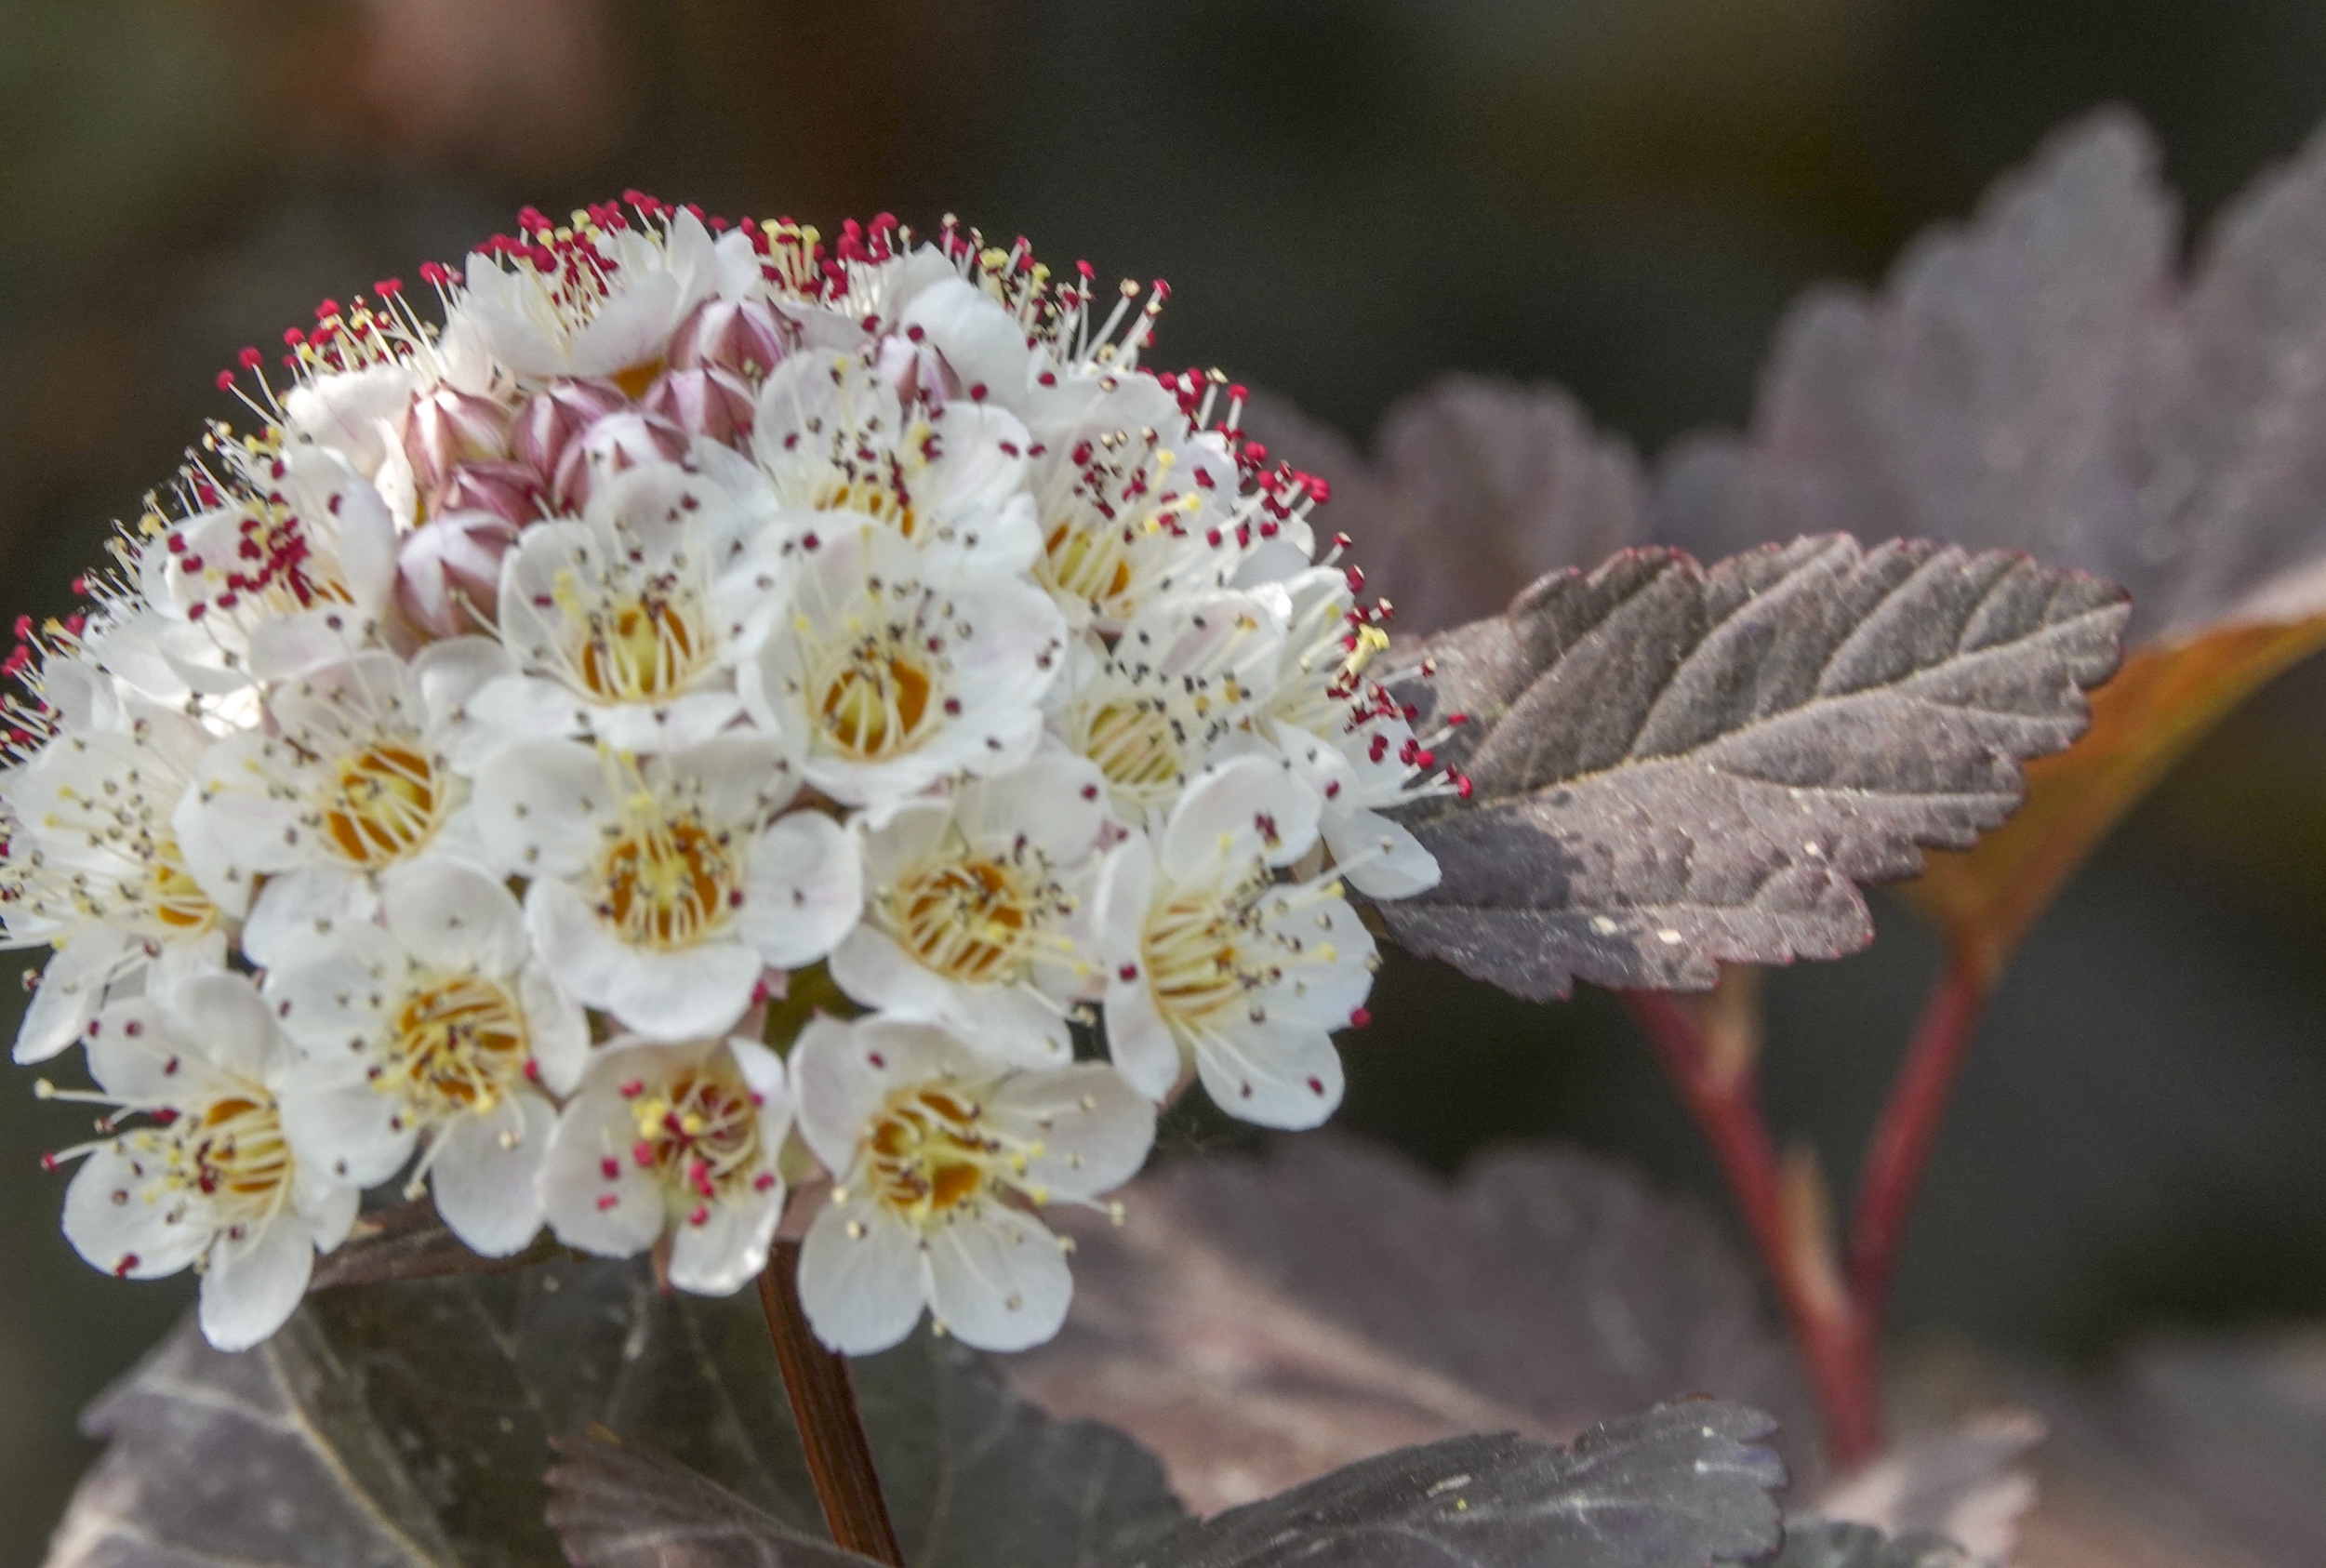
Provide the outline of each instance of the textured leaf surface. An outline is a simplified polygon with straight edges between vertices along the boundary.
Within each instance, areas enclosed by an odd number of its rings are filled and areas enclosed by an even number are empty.
[[[1407,699],[1469,715],[1440,753],[1472,777],[1475,799],[1429,802],[1409,818],[1444,873],[1437,889],[1382,910],[1402,943],[1530,999],[1565,996],[1576,978],[1618,988],[1703,990],[1716,983],[1719,964],[1840,956],[1870,940],[1871,920],[1857,884],[1915,874],[1923,846],[1964,847],[2008,815],[2022,794],[2021,759],[2063,749],[2084,726],[2085,688],[2113,671],[2124,605],[2111,584],[2040,569],[2022,556],[1903,541],[1871,549],[1831,536],[1748,552],[1706,568],[1679,552],[1628,551],[1592,572],[1554,574],[1525,590],[1505,614],[1393,652]]]
[[[406,1279],[444,1278],[462,1274],[516,1272],[555,1256],[569,1256],[544,1233],[532,1247],[515,1256],[496,1258],[477,1255],[451,1232],[437,1215],[432,1201],[424,1198],[378,1208],[363,1214],[342,1245],[318,1259],[310,1284],[310,1292]]]
[[[801,1535],[713,1482],[655,1451],[623,1442],[606,1431],[552,1441],[561,1458],[546,1478],[551,1495],[547,1517],[571,1561],[584,1568],[861,1568],[874,1560]]]
[[[1107,1568],[1261,1568],[1270,1564],[1325,1561],[1350,1568],[1509,1568],[1549,1562],[1567,1568],[1694,1568],[1761,1558],[1776,1545],[1780,1530],[1770,1490],[1784,1484],[1784,1466],[1759,1441],[1773,1424],[1757,1411],[1695,1400],[1602,1425],[1565,1450],[1511,1435],[1462,1437],[1368,1458],[1267,1500],[1243,1506],[1108,1561]],[[573,1561],[586,1568],[847,1568],[869,1560],[804,1541],[764,1514],[684,1467],[637,1448],[596,1439],[563,1445],[552,1512]]]
[[[1648,498],[1636,457],[1628,445],[1596,430],[1573,397],[1557,388],[1458,375],[1442,379],[1392,407],[1377,431],[1371,462],[1338,436],[1278,400],[1256,396],[1246,413],[1245,427],[1278,458],[1330,480],[1333,498],[1320,516],[1328,529],[1350,535],[1353,560],[1366,574],[1367,592],[1393,602],[1396,630],[1410,635],[1429,632],[1499,613],[1516,587],[1554,570],[1594,565],[1617,551],[1647,542]]]
[[[1696,1400],[1594,1427],[1566,1451],[1510,1435],[1458,1438],[1363,1460],[1278,1496],[1229,1510],[1159,1543],[1125,1568],[1266,1568],[1269,1565],[1325,1561],[1346,1568],[1503,1568],[1552,1562],[1563,1568],[1688,1568],[1761,1559],[1777,1546],[1780,1531],[1770,1490],[1784,1484],[1785,1468],[1770,1450],[1754,1445],[1772,1429],[1768,1416],[1739,1407]]]
[[[1805,297],[1778,336],[1749,441],[1700,440],[1673,454],[1656,499],[1658,536],[1711,555],[1806,532],[1913,533],[1975,547],[2008,546],[2124,582],[2134,593],[2133,669],[2098,697],[2093,741],[2032,773],[2025,815],[1967,857],[1941,858],[1916,894],[1978,968],[1991,972],[2085,855],[2173,762],[2264,680],[2326,641],[2326,449],[2315,438],[2326,410],[2326,135],[2254,186],[2223,216],[2184,283],[2176,206],[2159,179],[2154,141],[2129,115],[2108,112],[2062,132],[2022,172],[2000,183],[1969,227],[1934,233],[1907,251],[1881,297],[1828,288]]]
[[[1568,1441],[1598,1420],[1698,1391],[1774,1412],[1788,1457],[1806,1470],[1816,1429],[1788,1352],[1763,1318],[1754,1284],[1708,1220],[1619,1165],[1562,1147],[1535,1145],[1489,1152],[1453,1184],[1399,1156],[1335,1134],[1283,1140],[1264,1159],[1223,1156],[1166,1165],[1127,1191],[1125,1224],[1061,1216],[1078,1244],[1073,1314],[1057,1342],[1002,1363],[1017,1388],[1056,1413],[1095,1415],[1123,1428],[1163,1460],[1177,1493],[1200,1513],[1248,1502],[1390,1449],[1470,1431],[1509,1429],[1544,1441]]]
[[[824,1536],[754,1298],[662,1297],[643,1268],[557,1261],[519,1274],[401,1282],[319,1295],[266,1347],[236,1357],[210,1350],[189,1325],[88,1415],[87,1427],[112,1445],[72,1505],[50,1556],[53,1568],[166,1568],[218,1561],[285,1568],[491,1568],[557,1561],[558,1548],[543,1519],[549,1436],[596,1423],[665,1450],[802,1535]],[[1071,1565],[1150,1537],[1181,1519],[1156,1464],[1118,1435],[1083,1423],[1059,1429],[1011,1395],[974,1352],[924,1337],[857,1365],[866,1420],[905,1548],[916,1568],[1032,1561]]]
[[[1974,1560],[1944,1537],[1923,1532],[1894,1539],[1868,1526],[1807,1519],[1788,1520],[1784,1548],[1774,1561],[1771,1568],[1974,1568]]]

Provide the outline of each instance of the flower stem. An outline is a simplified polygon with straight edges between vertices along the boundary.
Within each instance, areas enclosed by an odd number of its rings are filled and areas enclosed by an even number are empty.
[[[1656,992],[1627,992],[1626,1003],[1708,1139],[1788,1320],[1825,1423],[1831,1457],[1845,1469],[1872,1455],[1881,1445],[1879,1369],[1867,1322],[1843,1282],[1825,1217],[1828,1208],[1812,1165],[1798,1163],[1790,1173],[1780,1162],[1758,1097],[1757,1078],[1750,1057],[1713,1050],[1703,1030],[1681,1003]]]
[[[1888,1300],[1906,1226],[1943,1116],[1989,995],[1989,984],[1958,956],[1950,960],[1934,987],[1866,1150],[1853,1219],[1848,1257],[1852,1294],[1870,1330],[1877,1335]]]
[[[847,1360],[820,1344],[807,1322],[796,1286],[800,1247],[796,1242],[778,1241],[760,1282],[761,1296],[782,1379],[802,1443],[807,1468],[831,1534],[838,1546],[897,1568],[904,1562],[883,1498],[856,1400]]]

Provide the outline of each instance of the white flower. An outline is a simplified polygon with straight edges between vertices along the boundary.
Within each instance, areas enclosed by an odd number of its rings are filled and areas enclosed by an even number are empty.
[[[556,1235],[568,1245],[603,1256],[631,1256],[669,1236],[667,1275],[672,1284],[696,1294],[725,1296],[763,1270],[786,1195],[777,1163],[792,1117],[784,1062],[757,1042],[738,1038],[663,1045],[620,1043],[601,1053],[557,1124],[541,1181],[548,1217]]]
[[[957,400],[937,408],[903,400],[863,352],[807,352],[791,356],[768,376],[759,393],[751,449],[764,480],[765,502],[778,510],[774,526],[795,539],[816,530],[835,533],[860,516],[910,538],[938,572],[971,570],[1014,575],[1024,571],[1039,551],[1033,501],[1025,489],[1029,436],[1016,417],[998,407]]]
[[[799,1282],[804,1306],[819,1339],[844,1354],[868,1354],[903,1339],[927,1305],[943,1330],[980,1349],[1015,1351],[1049,1339],[1063,1322],[1072,1286],[1060,1242],[1019,1205],[1091,1201],[1135,1175],[1152,1143],[1153,1108],[1099,1063],[1034,1072],[1004,1069],[929,1025],[876,1017],[845,1024],[824,1017],[809,1024],[793,1051],[792,1069],[802,1136],[836,1177],[831,1204],[817,1217],[804,1244]]]
[[[1440,872],[1434,857],[1410,831],[1380,813],[1445,789],[1444,775],[1430,772],[1435,759],[1421,747],[1399,705],[1383,687],[1363,678],[1364,668],[1388,639],[1372,618],[1356,609],[1347,573],[1330,566],[1302,571],[1281,585],[1289,630],[1268,714],[1273,740],[1322,800],[1322,832],[1338,868],[1352,886],[1376,898],[1407,897],[1437,884]]]
[[[471,868],[422,861],[399,867],[380,879],[380,924],[343,922],[327,946],[310,949],[267,975],[263,989],[285,1030],[308,1056],[281,1084],[285,1119],[299,1158],[365,1187],[383,1181],[404,1166],[423,1136],[430,1146],[411,1195],[427,1180],[446,1225],[473,1250],[491,1256],[521,1251],[541,1226],[538,1180],[556,1116],[546,1093],[570,1093],[581,1076],[590,1045],[586,1017],[531,953],[522,910],[501,884]]]
[[[1261,711],[1273,688],[1283,648],[1280,606],[1266,596],[1218,589],[1163,598],[1136,616],[1110,649],[1088,635],[1076,645],[1069,672],[1053,701],[1055,727],[1067,748],[1095,763],[1107,780],[1115,811],[1129,824],[1160,824],[1196,771]]]
[[[1022,1066],[1057,1066],[1071,1059],[1068,1004],[1094,992],[1098,963],[1087,923],[1099,840],[1106,822],[1103,779],[1086,761],[1045,752],[1012,772],[963,783],[949,799],[910,802],[885,825],[864,831],[867,917],[833,951],[830,963],[832,978],[857,1002],[897,1015],[933,1020],[995,1058]]]
[[[701,219],[685,209],[633,223],[615,210],[600,208],[595,214],[577,214],[574,226],[553,226],[533,214],[521,242],[468,256],[464,292],[454,308],[454,320],[475,333],[492,357],[524,379],[542,380],[564,377],[638,377],[633,393],[650,380],[680,321],[706,297],[739,298],[758,284],[759,269],[748,233],[737,229],[714,240]]]
[[[1041,702],[1057,670],[1064,634],[1062,618],[1047,594],[1023,579],[978,577],[950,581],[935,574],[909,539],[885,528],[857,525],[838,530],[801,554],[793,589],[793,614],[771,636],[739,681],[746,701],[761,725],[789,737],[801,748],[805,778],[839,802],[870,807],[881,818],[908,798],[955,774],[989,775],[1013,767],[1030,756],[1042,731]]]
[[[476,782],[484,841],[507,870],[530,878],[525,914],[538,950],[567,992],[651,1040],[682,1041],[713,1036],[732,1026],[749,1005],[765,967],[790,968],[823,957],[857,920],[862,879],[854,841],[832,818],[809,810],[777,816],[797,789],[791,763],[779,743],[749,734],[719,737],[684,751],[637,760],[568,741],[534,741],[505,748],[487,761]]]
[[[1246,553],[1236,528],[1241,474],[1216,434],[1192,432],[1175,395],[1146,375],[1072,382],[1084,405],[1041,432],[1042,448],[1031,476],[1043,545],[1034,574],[1057,598],[1072,624],[1116,632],[1138,611],[1176,592],[1221,587],[1235,575]]]
[[[1315,844],[1320,805],[1313,792],[1279,759],[1247,755],[1216,765],[1190,786],[1154,844],[1136,835],[1110,854],[1097,896],[1103,958],[1108,966],[1104,1015],[1111,1058],[1133,1084],[1159,1101],[1174,1093],[1191,1064],[1222,1110],[1265,1125],[1296,1128],[1317,1125],[1339,1104],[1344,1078],[1330,1031],[1347,1024],[1370,990],[1376,946],[1333,881],[1285,884],[1269,873],[1301,857]]]
[[[522,671],[487,684],[468,704],[475,730],[495,744],[585,732],[618,751],[670,751],[710,738],[742,716],[733,670],[751,655],[786,606],[788,568],[771,548],[748,548],[745,518],[721,486],[676,466],[631,469],[597,487],[583,520],[545,522],[526,529],[505,562],[499,602],[501,640]]]
[[[195,490],[206,510],[171,525],[151,518],[154,537],[138,553],[143,606],[110,630],[100,655],[107,668],[162,700],[235,691],[253,681],[283,677],[345,654],[369,638],[392,592],[396,574],[394,521],[379,492],[336,452],[308,445],[285,449],[277,456],[231,449],[237,474],[223,490],[204,477]]]
[[[93,1147],[67,1193],[63,1228],[73,1245],[93,1266],[126,1278],[158,1278],[194,1265],[203,1269],[199,1319],[207,1338],[221,1349],[243,1349],[271,1335],[296,1309],[307,1286],[314,1255],[343,1240],[356,1212],[358,1190],[296,1156],[284,1134],[276,1090],[296,1056],[249,980],[212,973],[189,980],[167,994],[115,1003],[101,1014],[87,1050],[90,1069],[109,1100],[153,1120]]]
[[[23,1018],[14,1051],[18,1061],[46,1060],[79,1038],[112,992],[137,990],[148,964],[215,968],[225,959],[225,932],[242,912],[246,891],[224,880],[224,866],[202,861],[206,845],[181,846],[172,817],[211,738],[199,725],[176,714],[152,711],[117,729],[62,728],[33,760],[0,777],[0,804],[7,817],[6,847],[0,850],[0,914],[10,948],[51,943],[56,949]]]
[[[204,883],[216,897],[246,897],[257,876],[271,879],[252,907],[243,939],[245,953],[260,965],[281,962],[294,924],[369,911],[373,874],[429,854],[479,862],[466,784],[450,764],[454,695],[464,683],[435,680],[437,663],[459,666],[471,645],[464,640],[432,646],[413,667],[384,651],[366,652],[272,686],[266,698],[272,732],[250,731],[223,739],[203,756],[194,788],[180,800],[174,819],[180,844],[202,846],[206,860],[227,868]]]

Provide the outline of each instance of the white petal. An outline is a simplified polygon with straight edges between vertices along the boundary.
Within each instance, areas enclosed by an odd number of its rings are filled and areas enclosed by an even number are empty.
[[[1344,1085],[1342,1065],[1328,1031],[1321,1026],[1289,1018],[1273,1018],[1265,1026],[1240,1029],[1199,1042],[1196,1052],[1199,1073],[1214,1102],[1229,1115],[1265,1126],[1298,1130],[1320,1125],[1340,1103]]]
[[[298,1308],[312,1274],[315,1253],[312,1230],[297,1217],[284,1214],[238,1240],[227,1236],[212,1248],[200,1290],[199,1319],[206,1337],[217,1349],[230,1351],[246,1349],[270,1337]]]
[[[26,1009],[13,1052],[13,1059],[21,1065],[51,1059],[82,1037],[106,1000],[108,983],[123,969],[134,944],[126,935],[98,925],[76,934],[69,943],[57,949],[42,970],[37,989]]]
[[[1257,855],[1274,866],[1285,866],[1304,856],[1316,841],[1322,804],[1317,796],[1281,757],[1246,755],[1203,769],[1182,795],[1158,848],[1158,860],[1175,882],[1189,882],[1222,865],[1236,866]]]
[[[818,1016],[803,1031],[789,1058],[799,1131],[813,1151],[835,1174],[849,1170],[869,1121],[895,1089],[950,1073],[980,1075],[991,1071],[938,1029],[924,1024],[875,1017],[848,1022]]]
[[[605,990],[605,1006],[625,1026],[654,1041],[680,1042],[722,1035],[747,1009],[764,965],[758,952],[733,943],[713,943],[669,951],[627,948],[618,950]]]
[[[137,1154],[116,1144],[101,1148],[87,1156],[67,1189],[62,1228],[71,1245],[94,1268],[137,1279],[158,1278],[183,1269],[200,1256],[213,1238],[205,1213],[181,1195],[158,1191],[149,1184],[150,1168],[142,1176]]]
[[[539,1180],[558,1118],[544,1097],[528,1092],[507,1096],[492,1114],[462,1116],[441,1133],[428,1176],[438,1210],[449,1229],[472,1249],[484,1256],[508,1256],[523,1251],[541,1227],[544,1213]]]
[[[238,975],[221,974],[198,977],[179,988],[171,998],[176,1031],[219,1068],[262,1082],[272,1070],[289,1065],[296,1058],[288,1042],[277,1026],[272,1010],[248,977]]]
[[[599,1256],[630,1256],[647,1249],[662,1233],[667,1214],[661,1189],[651,1176],[636,1167],[629,1153],[637,1133],[630,1108],[614,1089],[586,1089],[566,1107],[552,1135],[539,1179],[545,1216],[561,1242]]]
[[[514,975],[529,957],[530,944],[521,907],[500,882],[470,867],[423,858],[396,867],[380,879],[380,906],[387,931],[413,956],[432,968],[455,973],[471,970],[496,980]]]
[[[1110,1059],[1135,1089],[1159,1103],[1170,1096],[1184,1071],[1182,1055],[1174,1035],[1157,1007],[1143,973],[1127,981],[1110,977],[1105,995],[1103,1012]]]
[[[1063,1323],[1071,1294],[1071,1277],[1057,1238],[1032,1217],[993,1204],[974,1217],[939,1228],[929,1239],[931,1304],[937,1319],[962,1342],[989,1351],[1022,1350],[1052,1338]]]
[[[703,1206],[704,1222],[696,1225],[691,1215],[674,1225],[668,1274],[673,1285],[697,1295],[728,1296],[750,1282],[766,1267],[768,1253],[782,1210],[784,1189],[778,1180],[763,1189],[755,1189]]]
[[[867,1355],[902,1342],[918,1320],[927,1296],[918,1236],[866,1197],[846,1204],[831,1204],[817,1216],[802,1247],[798,1282],[803,1306],[818,1338],[831,1349],[848,1355]]]
[[[476,777],[474,799],[481,831],[489,852],[509,870],[530,878],[574,876],[596,862],[601,846],[597,819],[614,807],[618,786],[593,750],[569,741],[541,740],[516,744],[497,751],[482,765]]]
[[[557,982],[543,961],[527,962],[518,977],[519,998],[524,1011],[533,1058],[542,1086],[554,1096],[570,1094],[580,1081],[588,1062],[591,1043],[586,1011]]]
[[[994,1093],[987,1114],[998,1124],[1043,1142],[1043,1153],[1029,1163],[1028,1178],[1060,1197],[1089,1199],[1124,1183],[1141,1168],[1152,1145],[1156,1113],[1152,1104],[1113,1070],[1097,1063],[1082,1063],[1057,1070],[1020,1072],[1008,1080]]]
[[[764,735],[744,733],[719,737],[667,756],[650,759],[645,765],[645,776],[659,792],[695,804],[708,820],[727,824],[760,819],[781,808],[795,795],[800,785],[784,745]]]
[[[296,962],[268,969],[263,992],[284,1031],[309,1056],[343,1059],[371,1042],[380,1030],[382,1012],[401,995],[405,958],[392,937],[376,926],[355,924],[344,926],[337,942],[312,944]]]
[[[1376,900],[1410,897],[1437,885],[1442,873],[1433,855],[1404,826],[1371,810],[1356,809],[1342,813],[1327,813],[1322,829],[1337,867],[1349,884]]]
[[[738,924],[740,934],[769,963],[787,969],[825,956],[857,923],[861,911],[863,889],[857,841],[834,820],[818,813],[797,811],[770,825],[751,850]]]
[[[387,1181],[408,1162],[417,1142],[417,1129],[403,1121],[401,1096],[379,1092],[356,1071],[339,1062],[322,1062],[297,1070],[286,1077],[278,1095],[285,1132],[300,1162],[342,1181],[365,1188]]]
[[[308,866],[270,877],[254,904],[240,937],[243,953],[255,964],[269,969],[297,964],[319,948],[326,950],[339,943],[348,928],[370,923],[378,909],[377,894],[368,877],[348,868]]]
[[[1064,752],[1044,752],[1008,773],[965,782],[956,794],[955,815],[965,838],[979,848],[1007,849],[1021,840],[1060,864],[1080,859],[1095,848],[1106,817],[1105,777],[1088,760]]]

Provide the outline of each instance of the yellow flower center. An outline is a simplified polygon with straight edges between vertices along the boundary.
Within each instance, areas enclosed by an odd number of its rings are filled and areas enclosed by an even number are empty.
[[[1046,538],[1044,556],[1035,565],[1036,577],[1055,592],[1097,605],[1110,605],[1132,586],[1131,542],[1125,530],[1110,527],[1103,531],[1075,526],[1071,521],[1058,523]]]
[[[1021,1145],[985,1127],[977,1100],[955,1086],[942,1083],[918,1085],[893,1093],[871,1125],[864,1141],[868,1178],[880,1203],[908,1221],[920,1226],[977,1203],[991,1190],[1005,1189],[1022,1191],[1035,1203],[1046,1202],[1046,1193],[1023,1183],[1030,1159],[1043,1152],[1039,1145]]]
[[[1143,953],[1150,992],[1166,1018],[1195,1024],[1236,1003],[1244,987],[1238,962],[1239,923],[1234,917],[1235,903],[1203,896],[1183,896],[1165,903],[1149,918],[1143,938]]]
[[[863,761],[877,761],[905,752],[918,742],[932,713],[933,679],[904,648],[873,646],[856,649],[824,679],[816,706],[827,740],[844,754]]]
[[[393,1065],[377,1074],[374,1084],[384,1092],[402,1093],[420,1117],[434,1122],[464,1112],[491,1110],[508,1089],[523,1076],[529,1059],[529,1039],[518,1003],[499,984],[469,975],[407,996],[394,1017]]]
[[[630,1155],[635,1165],[651,1171],[674,1201],[683,1204],[707,1203],[726,1196],[747,1182],[758,1190],[774,1186],[774,1176],[763,1171],[758,1100],[723,1050],[715,1060],[679,1071],[651,1093],[635,1084],[629,1090],[637,1137]],[[707,1217],[698,1206],[693,1213]]]
[[[414,743],[383,738],[340,760],[337,781],[325,808],[324,827],[332,844],[346,859],[359,865],[379,868],[401,859],[429,842],[450,810],[447,781],[439,777],[434,762]]]
[[[1167,706],[1160,699],[1127,698],[1105,703],[1090,712],[1083,727],[1080,750],[1117,789],[1140,796],[1156,794],[1176,786],[1183,773],[1180,730]]]
[[[711,831],[696,818],[655,817],[636,824],[610,846],[602,864],[600,914],[618,927],[627,940],[637,946],[674,949],[692,945],[720,924],[738,895],[743,865],[729,851],[729,834]]]
[[[980,858],[948,861],[919,870],[884,897],[884,913],[904,945],[924,966],[956,980],[976,985],[1019,979],[1030,963],[1043,907],[1037,891],[1027,886],[1014,869],[996,860]]]
[[[692,606],[671,598],[641,596],[606,614],[593,615],[577,663],[582,685],[593,696],[612,702],[650,701],[674,697],[692,684],[711,663],[711,642]]]
[[[156,841],[150,861],[152,875],[147,906],[155,921],[172,935],[193,934],[209,929],[219,920],[219,910],[187,870],[174,838]]]

